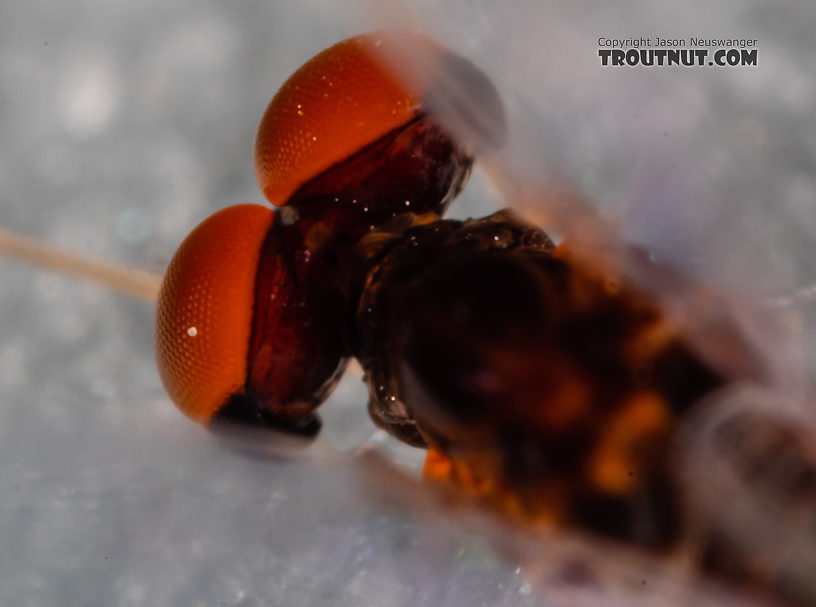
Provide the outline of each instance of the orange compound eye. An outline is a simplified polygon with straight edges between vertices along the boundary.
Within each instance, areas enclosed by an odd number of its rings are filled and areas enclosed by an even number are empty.
[[[381,35],[369,34],[347,39],[321,52],[295,72],[282,86],[269,105],[260,123],[255,144],[255,171],[260,188],[269,201],[276,205],[284,205],[293,192],[305,182],[396,128],[406,124],[421,113],[419,96],[395,81],[376,58]]]
[[[155,351],[159,373],[170,397],[183,413],[199,423],[259,426],[310,435],[316,433],[321,424],[312,411],[327,395],[344,366],[344,343],[339,318],[342,314],[342,302],[323,295],[320,289],[331,288],[331,282],[314,289],[309,286],[320,278],[320,263],[302,265],[296,262],[298,232],[287,230],[271,210],[258,205],[238,205],[219,211],[197,226],[179,247],[166,272],[158,298],[155,326]]]
[[[274,220],[274,213],[260,205],[240,205],[227,208],[207,218],[183,242],[174,256],[165,274],[157,304],[155,327],[155,348],[158,370],[168,394],[181,411],[194,420],[203,423],[208,421],[233,393],[242,391],[246,378],[248,345],[250,337],[257,268],[263,243]]]
[[[503,106],[490,80],[471,63],[422,35],[393,31],[358,36],[341,42],[318,54],[290,77],[270,103],[260,123],[255,144],[255,170],[259,186],[272,204],[292,207],[311,223],[319,223],[340,239],[351,242],[402,213],[441,215],[464,185],[473,162],[473,150],[494,148],[500,143],[504,127]]]

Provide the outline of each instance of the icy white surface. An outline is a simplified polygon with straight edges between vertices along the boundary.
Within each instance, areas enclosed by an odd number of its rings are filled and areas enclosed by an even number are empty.
[[[178,415],[163,393],[152,359],[152,309],[92,285],[0,260],[0,605],[304,605],[537,605],[548,596],[478,533],[463,531],[443,515],[428,517],[410,506],[387,509],[360,480],[368,468],[344,455],[334,463],[250,457],[225,447]],[[463,3],[409,12],[491,72],[502,87],[528,89],[509,103],[536,105],[553,136],[552,153],[585,190],[612,208],[635,192],[642,207],[631,206],[632,236],[676,250],[712,240],[735,222],[758,239],[745,248],[710,247],[726,269],[739,268],[734,283],[751,286],[742,271],[753,266],[771,269],[757,281],[759,292],[816,282],[812,266],[790,262],[814,251],[816,142],[814,52],[815,10],[810,3],[755,1],[732,13],[702,3],[634,2],[626,13],[581,1],[549,18],[541,3],[511,3],[500,11]],[[70,0],[58,3],[7,0],[0,5],[0,223],[71,249],[160,271],[191,226],[225,204],[262,200],[253,178],[251,145],[256,125],[269,98],[292,70],[326,45],[373,26],[360,6],[350,9],[312,0],[300,3]],[[620,71],[601,69],[595,52],[600,35],[741,35],[759,39],[759,65],[753,68]],[[359,378],[350,376],[324,410],[327,438],[340,449],[353,448],[371,434]],[[670,213],[685,198],[700,206],[706,197],[747,201],[718,207],[701,222]]]

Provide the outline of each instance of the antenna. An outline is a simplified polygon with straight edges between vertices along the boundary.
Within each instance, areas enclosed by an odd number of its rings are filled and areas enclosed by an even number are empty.
[[[0,255],[10,257],[48,269],[54,270],[83,278],[109,287],[123,294],[151,302],[156,300],[162,277],[159,275],[113,263],[109,263],[60,249],[36,238],[19,234],[0,226]]]

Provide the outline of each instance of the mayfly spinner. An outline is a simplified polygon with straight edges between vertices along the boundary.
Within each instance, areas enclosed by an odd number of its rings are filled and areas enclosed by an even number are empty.
[[[801,604],[815,603],[813,514],[816,503],[816,468],[811,447],[794,422],[765,412],[776,404],[767,392],[734,388],[739,384],[770,386],[772,373],[719,301],[638,248],[620,247],[628,273],[594,263],[569,236],[557,247],[542,230],[509,211],[466,221],[441,219],[446,207],[465,185],[475,154],[502,144],[503,109],[494,86],[473,64],[422,36],[369,34],[342,41],[311,59],[284,84],[263,115],[255,145],[255,168],[260,188],[277,209],[245,204],[221,210],[200,224],[181,245],[165,275],[157,307],[155,342],[159,371],[169,395],[184,414],[211,427],[247,425],[313,437],[321,427],[315,410],[326,398],[352,356],[361,363],[369,391],[369,412],[376,425],[408,444],[428,449],[425,476],[453,486],[525,524],[571,527],[659,554],[690,552],[698,570]],[[707,319],[690,329],[636,277],[652,276],[706,305]],[[717,495],[739,500],[731,517],[713,508],[710,493],[694,489],[694,471],[723,463]],[[739,528],[767,516],[786,521],[767,545],[743,542]],[[394,68],[395,47],[428,68],[403,80]],[[472,112],[444,94],[453,78],[477,110]],[[449,127],[452,115],[471,136]]]

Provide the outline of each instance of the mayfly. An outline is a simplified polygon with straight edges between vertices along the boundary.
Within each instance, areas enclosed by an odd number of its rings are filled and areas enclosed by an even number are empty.
[[[681,370],[684,365],[691,367],[691,376],[699,376],[699,382],[695,379],[694,388],[687,390],[683,387],[681,397],[675,397],[684,403],[681,407],[688,407],[690,402],[718,386],[726,379],[745,377],[756,379],[762,385],[773,387],[778,380],[774,369],[766,370],[761,356],[755,356],[750,340],[743,338],[739,332],[740,324],[735,322],[731,327],[729,315],[718,308],[721,304],[716,298],[712,299],[707,292],[699,291],[694,287],[687,284],[681,275],[669,274],[670,278],[666,280],[666,275],[662,269],[656,270],[651,260],[641,251],[623,249],[608,241],[606,228],[598,222],[593,213],[585,210],[585,205],[575,200],[571,191],[568,196],[559,198],[559,202],[564,204],[566,210],[556,211],[556,227],[566,235],[565,244],[560,246],[561,253],[553,255],[553,245],[533,227],[511,217],[498,216],[485,223],[460,224],[456,222],[434,223],[437,220],[416,222],[407,227],[398,223],[392,224],[386,229],[375,230],[375,238],[368,238],[373,244],[366,242],[364,246],[372,246],[374,251],[371,255],[378,258],[376,264],[395,265],[399,269],[401,262],[390,259],[381,252],[382,245],[395,238],[399,241],[396,245],[386,245],[399,251],[403,236],[407,230],[412,230],[408,237],[420,242],[420,245],[434,257],[438,255],[444,260],[442,267],[453,262],[454,267],[458,261],[445,259],[444,252],[454,246],[458,239],[465,241],[487,241],[502,242],[501,247],[514,248],[518,245],[507,246],[503,239],[508,239],[513,242],[520,238],[524,245],[517,248],[523,249],[529,246],[534,262],[524,261],[520,265],[531,272],[530,263],[534,266],[542,261],[550,265],[560,260],[563,265],[581,268],[585,264],[592,264],[591,269],[597,264],[598,269],[578,270],[578,284],[568,287],[568,291],[576,293],[574,296],[579,303],[583,303],[589,311],[597,305],[604,309],[609,301],[619,297],[618,301],[629,299],[630,288],[627,281],[634,280],[636,284],[643,284],[643,290],[649,292],[659,281],[663,284],[668,283],[671,288],[663,291],[669,293],[664,302],[668,308],[680,300],[695,307],[701,300],[705,305],[714,300],[715,311],[710,317],[716,321],[710,324],[702,323],[695,326],[696,321],[685,326],[686,317],[673,318],[671,322],[675,322],[685,331],[689,331],[689,343],[697,345],[700,335],[709,337],[714,347],[707,350],[703,348],[698,361],[695,357],[692,346],[677,348],[674,342],[673,332],[681,333],[682,331],[666,327],[662,318],[655,322],[657,315],[653,306],[641,304],[635,296],[634,301],[621,305],[621,317],[606,318],[607,324],[600,324],[604,328],[600,334],[608,330],[608,323],[625,325],[627,321],[621,322],[621,318],[629,318],[630,310],[636,310],[643,315],[642,325],[648,329],[648,334],[637,347],[633,346],[635,352],[634,356],[645,356],[647,360],[655,351],[662,352],[665,346],[672,353],[667,364],[673,368],[678,368],[672,364],[679,359]],[[619,521],[632,519],[633,514],[624,512],[622,517],[608,516],[605,512],[616,512],[620,504],[607,503],[603,500],[593,506],[591,498],[589,504],[578,504],[577,508],[573,509],[574,504],[568,501],[566,510],[559,511],[560,498],[558,492],[566,490],[564,486],[550,488],[531,485],[525,478],[532,474],[537,478],[542,475],[542,470],[548,467],[545,453],[536,453],[533,445],[528,444],[530,440],[537,442],[540,438],[531,439],[513,429],[515,415],[520,419],[529,419],[529,409],[520,409],[528,413],[515,413],[511,411],[505,420],[496,419],[490,411],[495,411],[495,405],[483,405],[489,413],[476,415],[474,426],[466,417],[464,435],[459,435],[457,428],[462,426],[463,419],[457,417],[460,412],[447,410],[441,414],[426,409],[419,415],[424,421],[418,421],[412,408],[424,402],[433,402],[433,398],[428,395],[403,397],[405,371],[393,372],[386,363],[385,368],[378,368],[389,354],[379,351],[375,354],[371,354],[369,349],[363,345],[361,352],[372,393],[372,413],[381,424],[402,438],[413,443],[433,442],[435,455],[441,459],[436,462],[437,466],[427,465],[432,475],[440,473],[434,471],[443,470],[441,475],[469,491],[481,496],[487,496],[489,501],[498,502],[503,510],[522,514],[520,518],[528,518],[527,514],[531,511],[535,514],[534,519],[543,518],[545,523],[558,522],[562,519],[571,519],[575,511],[575,520],[570,521],[578,526],[582,524],[580,512],[584,509],[588,514],[585,523],[590,521],[599,526],[593,531],[614,536],[619,533],[640,538],[640,542],[651,548],[661,548],[667,538],[661,536],[660,521],[650,520],[648,513],[643,520],[632,522],[633,526],[625,529],[622,533],[618,528],[611,530],[603,528],[609,524],[610,518]],[[766,409],[769,399],[773,401],[776,397],[748,395],[740,394],[734,398],[738,404],[736,408],[740,415],[726,415],[725,423],[718,420],[716,424],[707,419],[700,422],[690,422],[684,425],[696,430],[694,436],[702,437],[700,449],[691,450],[691,456],[695,457],[708,455],[704,450],[718,444],[716,440],[708,440],[705,432],[722,434],[723,424],[727,429],[726,436],[731,442],[726,441],[726,446],[733,449],[739,462],[745,456],[749,465],[755,456],[771,463],[768,470],[750,471],[754,475],[759,474],[760,485],[764,484],[767,494],[759,493],[760,499],[768,498],[772,506],[781,506],[776,501],[778,497],[795,488],[796,483],[805,482],[804,489],[806,495],[808,486],[806,482],[808,475],[807,459],[801,457],[801,453],[807,451],[801,438],[804,434],[797,430],[793,430],[790,424],[763,423],[759,425],[764,428],[771,427],[774,431],[755,432],[757,425],[751,417],[755,412],[764,423],[762,401]],[[713,543],[708,546],[705,558],[711,560],[715,569],[728,569],[727,575],[741,579],[753,580],[761,587],[779,589],[791,598],[808,601],[807,585],[802,586],[802,566],[807,572],[807,556],[812,554],[812,540],[803,539],[800,547],[792,553],[797,564],[786,568],[774,569],[780,562],[776,553],[770,557],[771,565],[766,569],[763,563],[756,565],[751,557],[744,561],[734,555],[733,535],[738,531],[746,529],[753,530],[759,526],[759,520],[767,510],[767,504],[761,503],[756,511],[749,507],[732,521],[716,521],[717,525],[714,531],[723,537],[715,537]],[[590,468],[590,472],[596,476],[595,480],[577,479],[578,484],[598,482],[603,489],[611,487],[613,493],[620,491],[621,487],[630,488],[637,486],[643,478],[651,478],[659,473],[665,472],[663,456],[656,456],[655,467],[641,467],[638,458],[642,460],[645,454],[660,453],[660,448],[656,451],[651,447],[646,447],[642,453],[638,452],[639,446],[635,449],[636,455],[627,452],[626,447],[616,453],[616,449],[629,440],[624,437],[621,444],[610,446],[609,457],[602,457],[601,461],[605,462],[597,468]],[[624,417],[638,423],[643,423],[648,428],[663,426],[665,422],[660,419],[662,414],[655,402],[653,381],[660,385],[665,382],[671,385],[676,384],[677,380],[671,378],[671,371],[667,380],[653,379],[663,373],[657,370],[662,367],[663,363],[644,363],[636,364],[636,385],[649,387],[644,395],[639,395],[634,399],[621,398],[620,403],[612,408],[619,413],[625,413]],[[538,219],[537,213],[543,208],[541,197],[551,195],[552,190],[549,183],[544,189],[538,183],[526,184],[522,178],[511,179],[507,175],[507,169],[496,163],[496,171],[503,176],[498,178],[500,183],[512,189],[509,198],[515,198],[517,206],[523,210],[527,209],[528,216]],[[306,423],[300,424],[300,411],[292,415],[274,416],[273,422],[278,423],[282,417],[284,428],[299,432],[312,433],[317,429],[314,420],[310,415],[305,415]],[[443,386],[451,375],[446,373],[446,365],[458,361],[444,357],[445,348],[451,348],[444,341],[436,344],[423,346],[420,359],[426,359],[429,352],[442,355],[444,364],[440,363],[440,380]],[[566,392],[564,399],[566,409],[560,417],[570,417],[569,410],[573,403],[583,401],[579,393],[582,385],[586,383],[586,378],[564,381]],[[443,293],[446,286],[452,289],[455,294],[463,286],[450,280],[454,275],[446,275],[442,270],[438,277],[423,278],[435,284],[422,289],[432,293]],[[410,304],[428,305],[433,302],[414,301],[410,290],[404,294],[408,312],[398,312],[394,320],[386,317],[385,322],[396,322],[400,326],[405,323],[405,318],[399,315],[407,313],[409,320],[413,312]],[[422,327],[412,329],[408,334],[425,334],[437,336],[444,340],[454,339],[453,345],[461,349],[455,342],[462,341],[461,333],[454,332],[452,337],[446,335],[444,330],[434,331]],[[511,289],[519,288],[519,279],[508,279],[507,276],[513,276],[513,268],[518,269],[512,261],[508,267],[495,269],[493,275],[498,281],[502,278],[510,281],[506,285]],[[693,522],[700,525],[699,534],[708,541],[713,528],[707,528],[712,522],[705,517],[711,517],[710,512],[705,512],[703,508],[712,504],[704,499],[701,505],[702,520]],[[443,114],[442,122],[456,134],[466,131],[462,138],[466,139],[473,124],[458,125],[450,123],[450,115],[444,107],[439,113]],[[635,512],[642,507],[646,510],[654,509],[654,505],[649,503],[649,499],[667,499],[662,489],[657,491],[657,498],[647,496],[642,503],[639,498],[633,500],[634,505],[624,506],[624,510],[634,508]],[[453,310],[453,318],[463,323],[472,322],[472,316],[479,311],[465,305]],[[370,297],[375,299],[374,304],[371,308],[380,310],[385,306],[377,299],[381,292],[386,294],[395,287],[390,286],[386,288],[388,281],[383,281],[382,285],[376,285],[376,278],[373,282],[377,288],[370,291]],[[396,375],[401,377],[396,386],[390,386],[391,392],[384,392],[385,396],[376,396],[380,390],[379,375],[385,375],[386,380]],[[486,394],[497,381],[488,374],[483,373],[477,376],[480,394]],[[476,291],[475,300],[494,302],[486,306],[487,317],[495,321],[496,317],[489,314],[498,314],[495,301],[486,298],[487,293]],[[744,478],[737,475],[732,491],[744,491],[749,503],[751,496],[756,496],[755,492],[743,482]],[[483,457],[497,451],[506,454],[515,449],[519,452],[503,463],[496,463],[493,457]],[[582,243],[574,257],[568,246],[571,236],[577,233],[582,233]],[[436,234],[450,230],[454,236],[441,246],[433,243],[438,236],[429,236],[430,233]],[[781,469],[789,471],[792,476],[786,480],[788,484],[774,485],[776,474]],[[489,347],[494,348],[496,343],[489,341],[495,337],[477,335],[476,340],[470,349],[478,354],[480,350],[479,339],[486,339]],[[456,76],[461,74],[462,65],[455,60],[449,68],[452,82],[457,82]],[[189,339],[198,338],[200,329],[196,324],[190,324],[184,328]],[[417,316],[420,323],[429,320],[434,321],[434,314],[442,314],[441,319],[447,318],[444,311],[435,311],[431,308],[430,316]],[[608,387],[601,383],[600,390],[594,390],[603,394],[621,392],[621,386]],[[777,458],[780,444],[797,445],[792,454],[784,453]],[[501,438],[502,443],[489,438],[485,443],[485,437],[494,432],[504,433],[509,432],[508,436]],[[508,493],[504,491],[505,487],[490,487],[491,482],[495,482],[497,477],[499,485],[509,485],[512,490],[509,503],[507,499]],[[559,218],[568,218],[572,223],[578,216],[580,229],[576,229],[575,224],[558,224]],[[427,379],[416,382],[416,389],[427,391],[430,387]],[[398,348],[402,348],[396,356],[409,356],[411,347],[401,344]],[[668,437],[660,429],[656,441],[650,438],[645,442],[664,442]],[[534,338],[539,344],[543,334],[536,329],[530,336],[524,336],[530,339]],[[489,445],[485,448],[466,448],[462,451],[456,446],[469,444],[476,445]],[[786,586],[790,580],[784,579],[780,581],[776,577],[780,570],[782,577],[789,576],[793,579],[792,586]],[[748,418],[747,423],[742,413],[746,413],[745,404],[754,405],[756,400],[761,404],[747,408]],[[577,360],[585,359],[588,353],[579,351],[576,355]],[[329,238],[320,230],[316,231],[317,237]],[[529,375],[521,372],[522,382],[528,381]],[[739,556],[745,550],[753,547],[749,545],[747,549],[738,545]],[[418,263],[425,266],[428,262],[420,260],[420,262],[409,262],[407,266]],[[595,297],[600,297],[603,304],[592,303]],[[519,478],[512,478],[510,471],[520,473]],[[512,308],[505,313],[516,314],[520,311]],[[330,370],[327,376],[331,381],[334,377],[334,372]],[[372,343],[372,337],[363,339],[364,344]],[[389,406],[388,401],[399,402],[399,406]],[[626,425],[621,422],[624,435],[628,433]],[[710,500],[718,500],[716,491],[712,497],[706,496]],[[458,189],[457,178],[453,178],[454,189]],[[518,348],[517,344],[526,342],[511,342],[513,348]],[[442,96],[442,106],[450,98]],[[548,362],[557,365],[558,361],[547,358]],[[579,437],[577,442],[586,442],[586,437]],[[722,455],[722,453],[715,453],[714,462]],[[689,470],[699,470],[699,466],[692,465]],[[479,478],[479,471],[485,472],[485,478]],[[578,333],[578,341],[587,340]],[[554,396],[553,401],[560,402],[560,396]],[[568,367],[564,372],[570,377],[571,372]],[[474,388],[466,385],[465,389],[472,392]],[[793,530],[799,530],[802,526],[794,525]],[[625,344],[625,338],[619,337],[621,344]],[[726,470],[726,479],[730,473],[735,470]],[[369,306],[365,305],[361,309],[364,313]],[[694,443],[693,438],[688,438],[688,444]],[[292,224],[303,220],[299,216]],[[717,368],[718,363],[724,364],[724,368]],[[479,131],[476,135],[483,136],[485,132]],[[640,331],[626,331],[627,335]],[[601,367],[608,364],[601,359]],[[466,377],[473,377],[472,369]],[[455,276],[460,276],[460,269],[455,272]],[[502,354],[499,359],[507,359],[506,355]],[[518,492],[518,487],[529,487]],[[239,412],[238,419],[246,413]],[[361,326],[365,326],[365,322],[358,321]],[[447,323],[443,322],[440,326],[444,328]],[[311,406],[308,406],[307,414],[311,411]],[[531,276],[538,276],[535,270]],[[595,285],[603,287],[598,291]],[[404,408],[408,408],[408,415],[406,415]],[[661,506],[654,511],[661,512]],[[416,426],[420,428],[418,437]],[[476,438],[469,436],[475,432]],[[435,386],[434,390],[444,389]],[[766,557],[755,560],[764,561]],[[664,511],[669,512],[672,508],[668,508]],[[514,366],[519,367],[518,360]],[[599,317],[598,322],[605,320]],[[492,118],[488,114],[488,122]],[[434,245],[442,248],[434,249]],[[416,363],[412,363],[412,367],[416,367]],[[515,402],[523,402],[516,398]],[[599,517],[598,511],[600,507],[601,512]],[[563,269],[557,271],[563,274]],[[332,301],[329,296],[326,301]],[[684,482],[688,479],[678,479]],[[542,499],[542,494],[548,499]],[[545,502],[542,508],[540,502]],[[500,261],[504,257],[499,255]],[[533,391],[542,389],[537,387]],[[406,254],[400,251],[399,255]],[[483,323],[489,326],[492,323]],[[632,272],[634,276],[627,275]],[[461,230],[461,235],[456,233]],[[582,466],[587,462],[582,461]],[[612,465],[607,465],[610,460]],[[692,479],[689,484],[694,484]],[[206,331],[200,335],[206,335]]]

